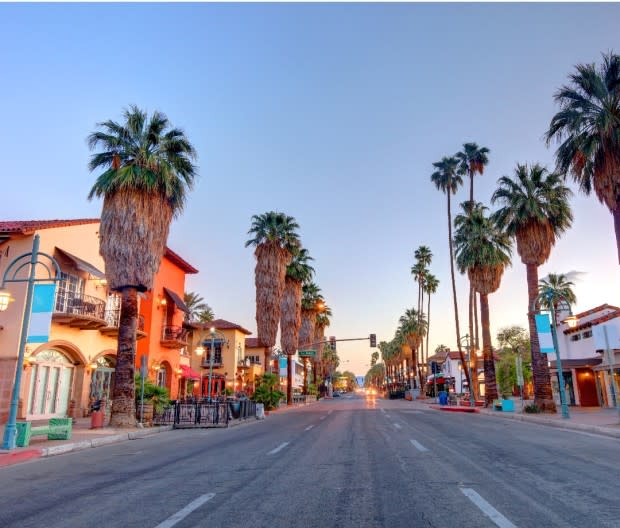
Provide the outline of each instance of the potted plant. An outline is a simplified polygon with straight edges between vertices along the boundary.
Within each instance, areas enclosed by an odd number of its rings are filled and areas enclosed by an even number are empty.
[[[277,389],[278,379],[276,375],[271,373],[265,373],[261,378],[252,398],[256,403],[263,404],[266,413],[273,409],[278,407],[280,400],[286,395]]]
[[[157,385],[146,379],[144,385],[144,417],[141,413],[142,378],[138,374],[136,377],[136,392],[135,396],[137,413],[138,418],[144,423],[152,423],[154,412],[161,413],[164,409],[170,403],[168,389]]]

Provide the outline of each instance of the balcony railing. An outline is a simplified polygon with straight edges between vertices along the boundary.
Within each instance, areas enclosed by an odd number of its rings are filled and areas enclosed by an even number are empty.
[[[180,326],[163,326],[162,331],[161,344],[169,348],[180,348],[187,345],[188,330]]]
[[[64,291],[62,291],[57,294],[54,307],[53,320],[59,324],[67,324],[73,327],[85,329],[93,329],[100,328],[105,326],[105,311],[106,301],[95,297]]]
[[[106,322],[108,327],[118,328],[120,321],[120,308],[115,309],[111,309],[105,310],[104,318]],[[145,325],[145,321],[144,316],[139,314],[138,316],[137,329],[139,331],[144,331]]]
[[[213,358],[213,365],[214,367],[218,367],[222,365],[222,357],[221,353],[216,352]],[[201,366],[207,368],[210,366],[210,356],[208,353],[205,358],[203,360]]]

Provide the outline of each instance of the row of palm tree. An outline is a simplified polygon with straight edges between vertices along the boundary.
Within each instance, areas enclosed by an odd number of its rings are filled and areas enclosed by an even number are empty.
[[[314,345],[317,330],[323,333],[325,327],[329,325],[331,310],[327,309],[320,289],[312,280],[314,269],[310,263],[313,259],[302,245],[297,230],[299,226],[293,217],[274,211],[266,213],[252,216],[252,224],[248,233],[252,236],[244,246],[255,246],[256,267],[255,272],[257,336],[260,345],[264,347],[264,362],[266,370],[270,362],[271,352],[276,343],[278,327],[281,333],[281,347],[287,358],[287,402],[292,405],[292,357],[299,348]],[[304,392],[307,392],[307,359],[304,357]],[[321,311],[323,316],[317,325],[317,317]],[[280,369],[276,363],[276,372]],[[316,377],[316,361],[314,371]]]
[[[185,322],[198,322],[204,324],[208,323],[214,320],[215,316],[212,308],[207,304],[202,296],[195,292],[184,292],[184,302],[188,310],[185,316]]]

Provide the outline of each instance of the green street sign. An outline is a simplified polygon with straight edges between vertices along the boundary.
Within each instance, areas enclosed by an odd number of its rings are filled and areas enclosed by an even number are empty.
[[[316,350],[299,350],[298,352],[298,356],[301,357],[315,357],[316,355]]]

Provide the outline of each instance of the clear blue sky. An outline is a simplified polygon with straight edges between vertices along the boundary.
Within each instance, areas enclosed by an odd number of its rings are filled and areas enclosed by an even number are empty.
[[[183,127],[199,152],[200,179],[183,215],[172,227],[169,245],[201,270],[189,280],[187,288],[201,293],[219,316],[254,330],[253,252],[243,247],[251,215],[276,208],[298,218],[304,243],[316,260],[317,280],[334,312],[331,334],[345,338],[377,333],[379,339],[391,339],[399,316],[416,302],[416,287],[409,274],[415,247],[429,244],[435,256],[431,267],[442,283],[431,305],[431,348],[440,343],[455,346],[450,290],[445,199],[430,183],[431,163],[458,150],[466,140],[491,148],[490,164],[475,188],[478,200],[488,201],[499,176],[510,173],[518,160],[552,164],[552,152],[540,140],[555,109],[552,96],[576,63],[596,61],[604,50],[618,48],[619,5],[533,4],[477,5],[322,5],[116,5],[0,5],[0,129],[3,219],[97,217],[102,204],[85,200],[95,177],[86,170],[89,153],[84,139],[100,120],[120,118],[122,108],[131,103],[165,112],[175,125]],[[578,310],[618,300],[618,273],[611,215],[593,198],[574,196],[575,227],[559,243],[541,274],[574,270],[588,272],[577,286]],[[516,257],[498,292],[490,297],[492,325],[525,324],[526,296],[524,267]],[[364,343],[341,346],[342,366],[363,374],[371,351]],[[466,280],[459,278],[461,317],[465,328]],[[463,189],[455,202],[467,199]]]

